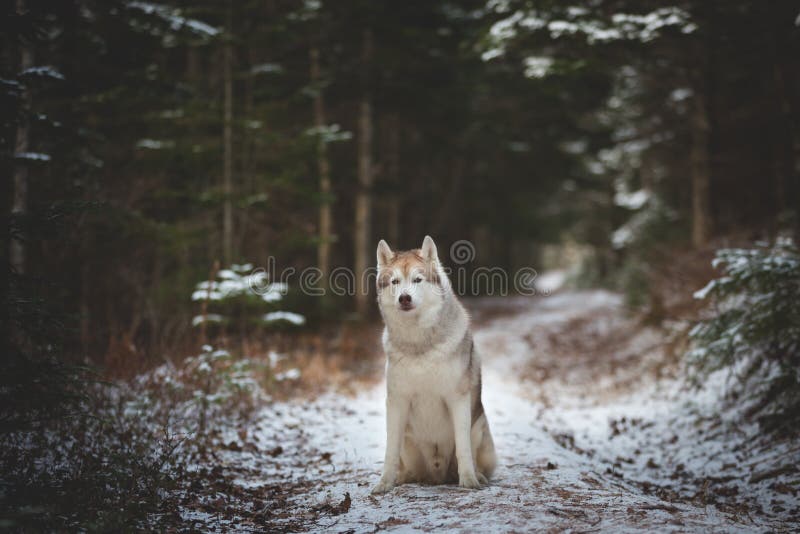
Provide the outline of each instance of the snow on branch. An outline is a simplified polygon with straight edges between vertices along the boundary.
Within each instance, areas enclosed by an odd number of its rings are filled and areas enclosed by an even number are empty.
[[[553,58],[542,56],[528,56],[523,61],[525,70],[524,71],[526,77],[531,78],[545,78],[550,72],[554,62]]]
[[[14,154],[14,158],[18,160],[34,161],[43,162],[48,162],[51,160],[51,156],[49,154],[34,152],[23,152]]]
[[[306,130],[304,134],[311,136],[320,136],[325,143],[329,143],[341,141],[346,141],[352,139],[352,133],[341,128],[339,124],[330,124],[332,125],[315,126]]]
[[[284,72],[284,68],[280,64],[269,62],[263,63],[251,67],[250,72],[252,74],[279,74]]]
[[[58,70],[51,66],[35,66],[26,69],[20,73],[20,78],[28,77],[49,78],[59,80],[64,80],[65,78]]]
[[[306,320],[304,316],[296,313],[283,311],[275,311],[263,315],[262,320],[265,322],[286,321],[295,325],[301,325],[305,324]]]
[[[132,9],[138,10],[148,15],[153,15],[158,17],[169,24],[172,30],[179,30],[185,28],[195,33],[211,37],[215,36],[219,34],[219,30],[212,26],[199,20],[186,18],[180,15],[180,10],[158,4],[147,2],[133,1],[127,3],[127,6]]]
[[[490,29],[488,44],[482,56],[484,61],[503,55],[507,43],[517,37],[520,30],[534,31],[547,31],[552,39],[558,39],[565,36],[583,36],[589,45],[619,41],[630,41],[649,42],[659,37],[665,28],[675,28],[685,35],[697,31],[697,25],[692,21],[689,13],[675,6],[660,8],[645,14],[616,13],[609,19],[593,18],[587,9],[575,7],[567,7],[563,13],[549,18],[545,13],[535,10],[517,11],[496,22]],[[495,10],[503,12],[502,6],[498,5]]]

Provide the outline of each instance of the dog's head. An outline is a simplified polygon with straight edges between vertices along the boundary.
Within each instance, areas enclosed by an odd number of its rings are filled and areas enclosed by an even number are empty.
[[[377,248],[377,262],[378,268],[377,283],[378,303],[384,315],[410,317],[430,313],[441,307],[443,299],[449,287],[447,278],[439,261],[436,245],[430,236],[426,236],[420,249],[394,252],[384,240],[380,241]]]

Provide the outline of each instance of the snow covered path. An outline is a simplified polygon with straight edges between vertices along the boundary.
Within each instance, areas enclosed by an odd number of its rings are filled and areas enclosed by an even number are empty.
[[[382,403],[382,392],[376,390],[337,407],[335,399],[327,399],[328,410],[322,412],[324,419],[312,422],[317,447],[335,448],[333,464],[307,507],[314,507],[326,502],[339,503],[348,492],[352,502],[347,513],[320,522],[318,531],[369,532],[395,526],[400,531],[434,531],[472,532],[491,531],[516,532],[536,530],[639,529],[644,531],[706,529],[710,524],[731,532],[737,525],[721,518],[714,508],[677,507],[651,496],[615,478],[598,472],[592,461],[558,444],[536,421],[537,406],[523,399],[516,386],[490,375],[487,380],[486,403],[496,438],[500,464],[490,486],[478,491],[471,491],[452,486],[405,485],[382,497],[369,496],[369,489],[378,480],[383,452],[383,410],[375,408]]]
[[[473,304],[477,317],[476,342],[484,358],[484,401],[499,457],[499,467],[489,486],[475,492],[452,486],[403,485],[384,496],[373,497],[368,492],[380,475],[384,443],[384,395],[382,383],[352,397],[330,393],[311,402],[291,401],[267,408],[255,429],[261,447],[297,448],[275,472],[294,469],[288,480],[306,480],[307,489],[289,500],[297,515],[306,510],[329,510],[305,529],[318,532],[433,531],[463,532],[584,531],[716,531],[791,530],[790,524],[721,510],[712,504],[662,499],[657,491],[646,491],[601,460],[604,451],[582,449],[572,434],[556,427],[561,418],[579,419],[583,429],[596,425],[600,435],[608,432],[610,415],[619,415],[627,409],[641,413],[642,406],[626,406],[625,401],[615,401],[620,413],[597,407],[584,408],[574,402],[578,390],[602,389],[608,377],[598,376],[564,389],[561,398],[550,389],[548,400],[543,403],[537,382],[523,378],[531,365],[559,355],[537,350],[531,334],[547,328],[568,337],[577,320],[590,323],[595,329],[621,315],[619,298],[603,291],[565,293],[537,299],[506,299],[502,313],[491,318],[492,310],[482,310],[480,301]],[[256,469],[240,483],[253,487],[270,478],[270,473]],[[323,458],[311,467],[296,459],[305,454]],[[797,507],[797,499],[791,495],[784,504]],[[231,469],[239,461],[235,455],[228,458]],[[652,387],[652,381],[642,380],[639,388]],[[647,345],[646,333],[638,340]]]

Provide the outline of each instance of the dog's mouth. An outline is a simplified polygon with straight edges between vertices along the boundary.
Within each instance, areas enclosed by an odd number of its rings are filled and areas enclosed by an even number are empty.
[[[400,303],[399,306],[402,311],[410,311],[414,309],[414,305],[411,303],[407,303],[403,302],[405,303]]]

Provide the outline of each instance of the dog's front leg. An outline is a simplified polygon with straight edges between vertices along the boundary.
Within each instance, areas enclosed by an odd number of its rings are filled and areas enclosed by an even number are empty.
[[[451,399],[448,403],[453,422],[459,478],[459,486],[474,489],[481,487],[476,474],[472,455],[471,436],[471,403],[470,394],[465,394]]]
[[[408,416],[409,404],[406,398],[388,393],[387,398],[387,440],[383,470],[381,478],[377,485],[371,490],[374,495],[388,492],[395,486],[400,462],[400,451]]]

